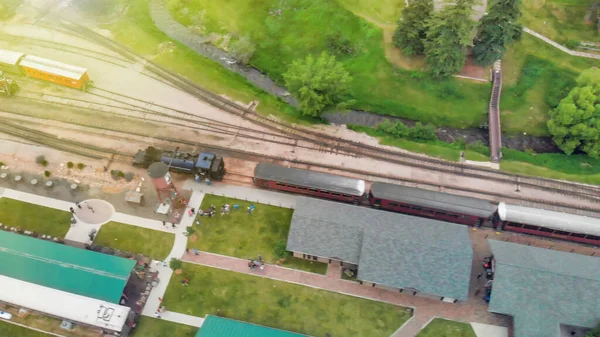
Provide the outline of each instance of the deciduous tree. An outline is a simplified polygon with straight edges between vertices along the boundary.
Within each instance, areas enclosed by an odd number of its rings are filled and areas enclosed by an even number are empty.
[[[591,157],[596,158],[600,158],[600,69],[596,68],[592,68],[583,72],[577,80],[577,84],[559,104],[556,108],[550,111],[550,119],[547,124],[549,131],[553,135],[553,139],[557,146],[567,154],[571,154],[576,150],[580,150],[586,153]]]
[[[447,4],[438,12],[434,14],[427,24],[427,38],[425,42],[425,49],[426,61],[431,74],[435,77],[444,77],[449,76],[460,71],[464,65],[466,58],[466,48],[472,44],[471,33],[475,24],[471,19],[473,0],[456,0],[454,4]]]
[[[522,26],[517,22],[521,14],[518,0],[494,0],[491,5],[489,12],[482,18],[481,23],[477,37],[474,42],[473,52],[478,63],[484,65],[489,65],[496,61],[501,59],[506,50],[507,45],[520,37],[522,32]]]
[[[405,55],[410,56],[424,53],[424,41],[427,34],[427,22],[431,17],[434,8],[432,0],[411,0],[406,8],[402,12],[402,16],[398,23],[398,25],[394,37],[394,42],[395,46],[402,49]]]
[[[247,36],[245,36],[232,43],[230,48],[230,52],[234,58],[243,64],[247,64],[253,55],[255,51],[255,46]]]
[[[324,52],[319,57],[315,58],[311,55],[301,60],[295,60],[290,67],[287,72],[283,75],[288,89],[299,101],[303,113],[306,115],[317,117],[326,109],[341,103],[345,94],[348,92],[348,86],[352,79],[347,71],[341,63],[336,60],[334,56]]]
[[[586,337],[600,337],[600,326],[599,324],[596,328],[588,332],[585,336]]]

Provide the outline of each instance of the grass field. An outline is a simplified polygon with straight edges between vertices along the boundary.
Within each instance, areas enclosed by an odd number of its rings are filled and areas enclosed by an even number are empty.
[[[600,60],[589,59],[571,56],[534,37],[524,33],[520,41],[510,45],[502,63],[503,75],[503,90],[500,104],[503,132],[516,134],[525,132],[532,135],[542,136],[549,135],[546,125],[549,109],[557,105],[560,99],[564,97],[574,85],[576,77],[584,70],[596,66],[600,66]]]
[[[0,321],[0,337],[50,337],[51,335],[39,332],[34,330],[9,323]]]
[[[367,18],[371,21],[383,24],[395,24],[401,16],[402,11],[405,6],[405,0],[380,0],[376,1],[370,0],[336,0],[342,6],[356,14]]]
[[[343,336],[366,337],[388,337],[411,316],[405,308],[312,288],[259,277],[184,263],[182,274],[173,276],[165,294],[163,303],[168,310],[198,316],[220,312],[224,317],[314,336]],[[181,286],[181,281],[185,276],[191,281],[188,287]]]
[[[247,259],[256,259],[260,253],[266,263],[274,264],[279,258],[276,254],[275,248],[278,244],[285,245],[289,231],[293,210],[289,209],[230,198],[206,194],[202,202],[201,209],[206,210],[212,205],[216,206],[218,214],[214,217],[199,216],[200,225],[194,224],[196,240],[188,239],[188,248],[195,248],[204,251]],[[324,274],[327,268],[326,264],[288,257],[282,266]],[[238,210],[232,209],[228,215],[221,216],[219,212],[221,206],[227,203],[232,207],[236,204],[240,206]],[[255,210],[250,216],[245,210],[251,205],[255,205]]]
[[[186,325],[174,323],[168,321],[142,316],[136,327],[133,331],[132,337],[194,337],[198,330],[198,328]]]
[[[22,229],[53,236],[63,238],[66,234],[70,227],[70,223],[71,215],[69,211],[64,211],[58,210],[7,198],[0,198],[0,223],[13,227],[19,227]]]
[[[199,2],[186,2],[179,0],[168,0],[169,6],[175,18],[185,25],[197,27],[222,36],[229,34],[235,38],[247,34],[256,45],[256,53],[250,62],[277,81],[282,83],[282,75],[294,60],[326,50],[334,50],[336,45],[348,42],[355,52],[351,55],[337,55],[353,77],[350,97],[357,100],[353,108],[380,113],[400,116],[440,125],[463,127],[479,125],[485,115],[490,88],[489,84],[472,83],[451,79],[440,81],[413,78],[412,72],[395,68],[387,61],[384,50],[382,29],[360,18],[334,1],[294,0],[279,8],[280,0],[266,0],[258,3],[236,0],[226,2],[211,0]],[[341,1],[347,6],[357,6],[363,11],[368,1]],[[392,4],[394,14],[398,12],[398,1],[378,2],[383,7]]]
[[[586,23],[584,19],[594,0],[524,0],[521,2],[522,16],[521,21],[525,27],[529,28],[559,43],[563,44],[570,40],[598,42],[600,37],[597,31],[595,22]]]
[[[472,328],[470,324],[442,319],[438,318],[435,318],[422,330],[418,333],[416,337],[477,337]]]
[[[132,253],[144,255],[156,260],[164,260],[172,249],[175,237],[174,234],[159,231],[111,221],[103,225],[94,240],[95,244],[113,248]]]

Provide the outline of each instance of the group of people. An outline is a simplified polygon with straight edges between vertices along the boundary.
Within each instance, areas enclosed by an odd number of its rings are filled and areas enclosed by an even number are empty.
[[[250,270],[260,269],[261,271],[264,270],[264,264],[262,256],[259,253],[257,260],[251,260],[248,262],[248,266]]]

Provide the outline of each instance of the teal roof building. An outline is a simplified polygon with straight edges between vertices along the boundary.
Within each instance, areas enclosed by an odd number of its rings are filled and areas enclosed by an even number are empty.
[[[239,321],[210,315],[208,315],[205,320],[202,326],[196,335],[196,337],[308,337],[308,336],[290,332]]]
[[[9,232],[0,231],[0,275],[43,286],[112,303],[118,304],[125,286],[136,261],[109,255],[103,254]]]

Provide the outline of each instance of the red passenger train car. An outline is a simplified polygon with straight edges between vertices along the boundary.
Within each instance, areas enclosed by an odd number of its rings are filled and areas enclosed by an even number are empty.
[[[289,168],[267,163],[260,163],[255,167],[254,183],[260,187],[302,194],[358,204],[362,201],[365,190],[365,181],[357,179],[308,170],[293,168]]]
[[[369,193],[369,202],[372,207],[392,211],[415,215],[450,222],[474,226],[477,225],[482,225],[487,221],[492,221],[494,215],[497,209],[497,204],[484,200],[468,197],[410,187],[402,186],[381,182],[374,182]]]

